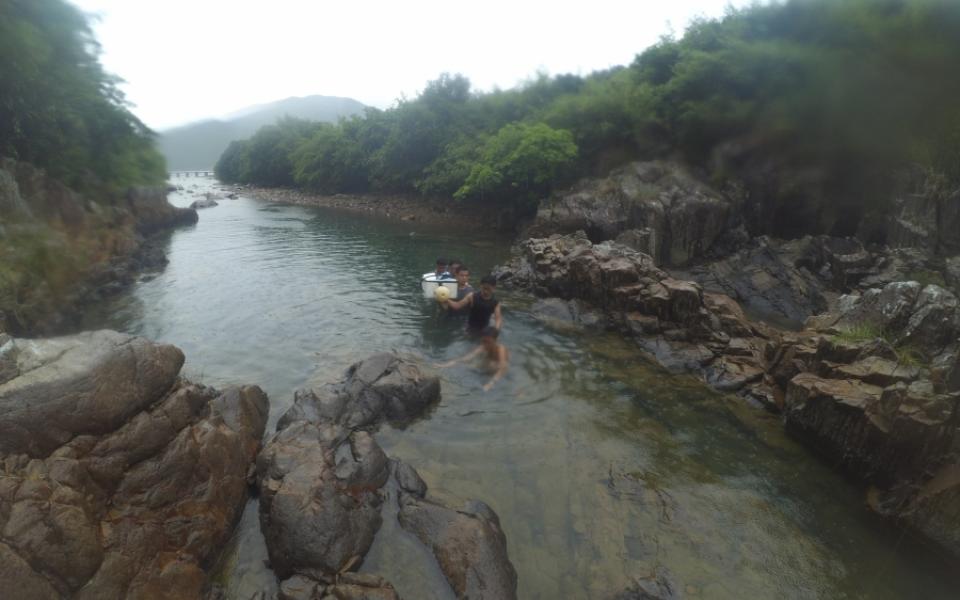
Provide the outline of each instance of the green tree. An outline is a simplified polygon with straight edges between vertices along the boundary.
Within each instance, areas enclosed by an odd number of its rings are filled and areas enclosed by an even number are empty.
[[[508,124],[502,128],[484,144],[479,161],[473,166],[464,183],[455,194],[456,199],[478,198],[485,200],[487,196],[495,196],[498,200],[531,203],[547,193],[556,182],[562,180],[561,175],[577,158],[577,148],[570,131],[554,129],[543,123],[529,124]]]
[[[104,72],[98,60],[98,47],[84,15],[78,9],[61,0],[6,0],[0,4],[0,84],[0,154],[35,164],[76,189],[113,195],[132,185],[161,183],[166,178],[163,158],[153,149],[153,135],[127,108],[115,78]]]

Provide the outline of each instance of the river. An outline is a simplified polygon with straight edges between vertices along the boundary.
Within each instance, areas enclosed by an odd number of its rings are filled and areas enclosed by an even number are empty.
[[[527,296],[504,294],[505,323],[503,339],[514,357],[507,377],[488,393],[481,390],[486,376],[465,365],[443,370],[442,401],[430,416],[399,431],[386,426],[376,437],[387,453],[414,465],[436,496],[483,499],[499,514],[518,576],[521,599],[602,599],[660,567],[668,570],[684,598],[955,598],[958,583],[938,559],[865,510],[863,494],[784,435],[778,418],[711,390],[689,377],[671,375],[643,359],[633,344],[613,334],[581,331],[537,320]],[[271,396],[270,430],[292,401],[295,388],[336,379],[349,364],[381,350],[397,350],[435,363],[464,354],[471,348],[458,322],[442,318],[420,296],[418,280],[438,255],[457,255],[470,265],[475,279],[507,255],[509,240],[478,232],[457,232],[309,208],[260,202],[241,197],[201,211],[198,226],[172,232],[166,242],[170,264],[88,314],[86,327],[107,327],[178,345],[187,354],[186,376],[207,384],[257,383]],[[386,576],[406,600],[444,599],[438,568],[410,536],[388,519],[361,569]],[[266,550],[258,528],[256,500],[251,500],[216,575],[232,598],[272,597],[277,586],[265,564]],[[212,179],[179,179],[188,191],[171,194],[173,204],[188,205],[201,192],[217,188]]]

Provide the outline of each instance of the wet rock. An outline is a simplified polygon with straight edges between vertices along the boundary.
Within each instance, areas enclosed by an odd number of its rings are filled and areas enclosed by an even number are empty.
[[[412,468],[396,461],[392,465],[372,435],[361,428],[375,427],[385,420],[401,425],[426,413],[439,399],[439,378],[426,376],[416,363],[384,352],[350,366],[342,380],[313,390],[297,391],[294,404],[279,421],[277,433],[270,438],[257,460],[257,477],[261,494],[260,520],[273,569],[282,579],[300,574],[333,585],[325,593],[338,598],[389,598],[392,590],[375,585],[369,590],[359,584],[343,587],[336,578],[360,565],[381,525],[382,490],[392,470],[401,489],[423,496],[427,487]]]
[[[419,498],[424,498],[427,491],[427,485],[413,468],[404,462],[397,460],[391,460],[392,473],[395,478],[400,489]]]
[[[957,430],[948,423],[958,402],[956,395],[936,394],[929,382],[898,383],[885,389],[853,379],[825,379],[809,373],[802,373],[791,380],[786,392],[784,418],[789,431],[808,441],[813,449],[861,479],[887,489],[895,484],[922,478],[932,465],[942,464],[948,458]]]
[[[495,513],[483,503],[475,502],[458,511],[425,499],[420,499],[408,494],[401,494],[399,520],[402,527],[412,533],[432,550],[444,575],[458,598],[507,600],[517,598],[517,575],[507,555],[506,540]]]
[[[204,568],[211,563],[229,537],[247,499],[247,472],[258,450],[267,415],[267,397],[256,387],[229,388],[222,393],[175,378],[183,358],[178,349],[111,332],[95,332],[50,340],[13,340],[17,364],[16,376],[0,386],[0,393],[11,410],[0,411],[5,446],[0,454],[0,556],[0,579],[15,598],[71,597],[81,599],[115,597],[140,598],[199,598],[207,580]],[[29,401],[31,413],[15,408]],[[46,426],[54,433],[41,435]]]
[[[884,387],[900,382],[908,382],[916,379],[920,373],[920,369],[912,365],[904,365],[894,360],[873,356],[849,364],[834,366],[832,370],[832,377],[839,379],[856,379],[874,385]]]
[[[916,491],[911,490],[905,501],[897,489],[880,495],[879,503],[890,502],[892,510],[878,512],[894,517],[926,539],[931,540],[952,556],[960,556],[960,528],[956,527],[960,519],[960,464],[955,463],[942,466]]]
[[[379,491],[389,477],[387,457],[370,434],[360,431],[351,432],[337,425],[319,424],[301,420],[291,424],[270,438],[257,460],[257,471],[261,495],[260,520],[273,569],[282,579],[298,573],[322,579],[332,577],[359,564],[367,552],[381,523],[380,508],[383,502]]]
[[[196,210],[205,208],[209,208],[218,206],[218,203],[214,199],[210,198],[203,198],[205,199],[196,200],[190,204],[190,208]]]
[[[197,223],[198,216],[195,210],[191,208],[174,207],[167,200],[167,194],[163,188],[151,187],[136,187],[129,189],[125,197],[128,208],[135,218],[137,230],[145,236],[169,228]]]
[[[39,340],[14,340],[5,345],[3,353],[7,381],[0,386],[0,452],[25,454],[42,459],[75,436],[104,434],[115,430],[134,415],[156,401],[170,390],[183,363],[183,354],[173,346],[155,344],[147,340],[110,331],[95,331],[64,337]]]
[[[558,194],[541,204],[530,235],[568,234],[582,229],[594,243],[614,239],[652,256],[658,264],[681,265],[705,254],[727,231],[734,213],[733,204],[727,197],[703,183],[678,163],[656,161],[634,163],[611,172],[607,177],[582,181],[569,191]]]
[[[279,600],[315,600],[323,597],[326,586],[318,581],[302,575],[295,575],[281,582],[279,592]]]
[[[706,291],[728,295],[742,304],[747,311],[760,318],[792,328],[799,328],[805,319],[826,309],[828,305],[823,292],[823,284],[807,269],[794,263],[798,258],[785,250],[777,243],[767,238],[758,238],[751,247],[742,250],[724,259],[696,267],[689,272],[690,277],[701,284]]]
[[[301,390],[296,393],[293,407],[280,420],[276,428],[280,429],[297,420],[338,423],[348,428],[374,427],[385,421],[398,426],[422,415],[439,401],[440,393],[439,377],[426,375],[416,363],[389,353],[380,353],[372,356],[350,367],[341,381],[310,390]]]
[[[325,599],[340,600],[401,600],[391,584],[377,575],[348,572],[341,575],[336,584],[327,588]]]
[[[612,596],[610,600],[678,600],[683,597],[678,586],[673,580],[669,572],[665,568],[657,567],[651,575],[635,578],[632,584],[622,592]]]
[[[960,315],[957,297],[951,292],[934,284],[923,286],[915,281],[891,283],[881,289],[872,288],[860,294],[848,296],[841,309],[836,326],[842,328],[872,327],[899,345],[908,345],[928,358],[940,353],[960,336]]]

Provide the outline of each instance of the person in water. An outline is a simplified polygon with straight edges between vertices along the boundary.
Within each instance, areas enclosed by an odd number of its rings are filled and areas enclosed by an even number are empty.
[[[484,353],[493,371],[492,377],[483,387],[483,391],[489,391],[503,376],[507,370],[509,362],[509,350],[502,344],[498,342],[499,330],[494,327],[486,327],[480,334],[481,344],[468,354],[460,358],[436,366],[440,368],[446,368],[458,363],[468,361],[479,355]]]
[[[455,259],[450,259],[449,265],[449,273],[455,278],[458,270],[462,267],[462,260],[453,258]]]
[[[466,296],[475,290],[470,286],[469,279],[470,274],[469,269],[466,265],[460,265],[453,274],[457,281],[458,285],[457,297],[454,299],[457,301],[463,300]]]
[[[436,267],[435,274],[437,278],[451,278],[452,276],[448,269],[449,261],[443,257],[439,257],[436,262]]]
[[[495,296],[496,278],[491,275],[487,275],[481,279],[479,291],[474,290],[460,300],[445,299],[442,303],[450,309],[457,311],[468,308],[468,320],[467,327],[468,331],[476,333],[483,331],[489,326],[491,317],[494,319],[494,326],[499,332],[502,326],[502,316],[500,302]]]

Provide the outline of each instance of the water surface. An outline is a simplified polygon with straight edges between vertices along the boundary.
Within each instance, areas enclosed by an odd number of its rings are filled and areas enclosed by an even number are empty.
[[[504,342],[514,355],[510,374],[489,393],[480,390],[488,375],[468,364],[443,370],[443,401],[429,417],[402,430],[382,429],[377,438],[387,452],[414,465],[438,497],[483,499],[499,513],[518,572],[521,599],[605,599],[635,578],[666,568],[685,598],[956,598],[957,583],[938,560],[865,510],[862,494],[783,435],[778,419],[710,390],[690,377],[673,376],[645,360],[633,344],[613,335],[541,322],[531,313],[529,297],[506,295]],[[170,264],[88,316],[89,327],[110,327],[179,345],[187,355],[186,375],[208,384],[257,383],[271,396],[270,431],[300,386],[336,379],[349,364],[381,350],[397,350],[437,363],[466,353],[472,348],[458,322],[443,318],[419,297],[418,278],[439,255],[457,255],[471,266],[475,278],[507,256],[509,242],[492,235],[394,223],[329,211],[259,202],[241,197],[201,211],[199,225],[174,232],[168,240]],[[362,569],[387,576],[407,600],[445,599],[436,565],[417,543],[388,519]],[[218,573],[231,598],[273,597],[277,585],[264,564],[266,555],[252,499]],[[215,185],[210,179],[179,179],[188,189],[170,198],[184,206]]]

